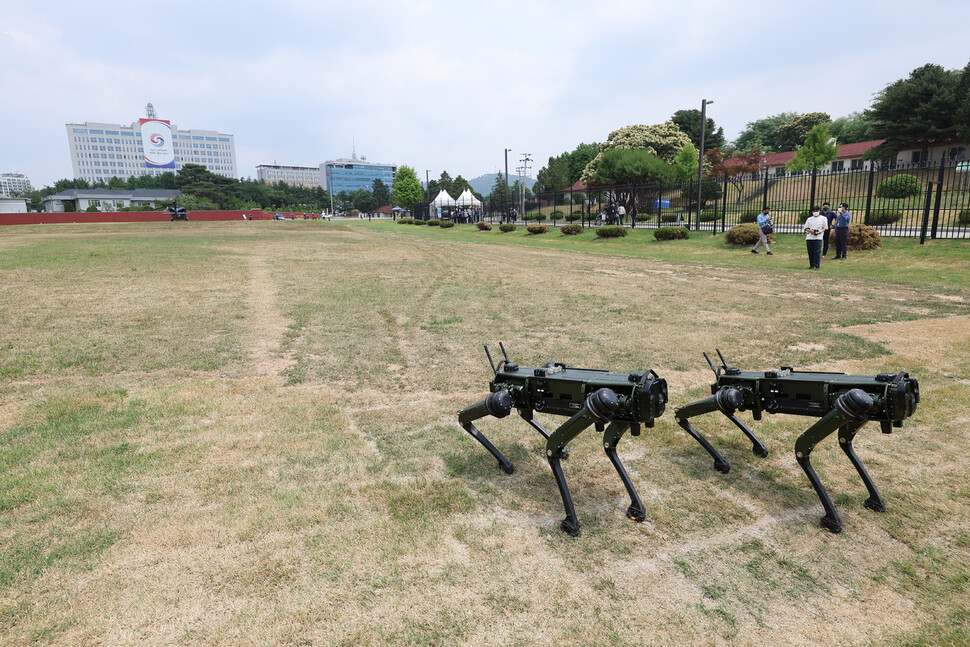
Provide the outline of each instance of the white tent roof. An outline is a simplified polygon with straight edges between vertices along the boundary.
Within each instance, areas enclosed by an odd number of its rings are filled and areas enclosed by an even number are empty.
[[[441,207],[456,206],[456,202],[446,191],[442,189],[439,193],[437,197],[431,202],[432,206],[436,208]]]
[[[470,189],[466,188],[464,192],[458,197],[456,201],[459,206],[473,206],[480,207],[482,204],[473,194]]]

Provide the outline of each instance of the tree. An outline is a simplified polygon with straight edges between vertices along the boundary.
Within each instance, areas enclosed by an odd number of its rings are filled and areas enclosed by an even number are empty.
[[[700,148],[700,128],[701,114],[700,110],[694,109],[677,110],[672,116],[670,120],[680,128],[690,139],[695,148],[695,152]],[[716,127],[714,120],[708,116],[706,120],[705,137],[705,149],[723,147],[725,143],[723,128]]]
[[[375,203],[378,207],[387,205],[391,203],[390,191],[380,178],[376,178],[373,182],[372,187],[372,191]]]
[[[569,181],[570,175],[568,157],[568,153],[564,153],[556,157],[550,157],[546,166],[539,170],[536,175],[537,179],[536,190],[540,192],[563,191],[573,184]]]
[[[505,178],[501,172],[498,172],[489,196],[489,201],[491,210],[495,211],[497,210],[503,213],[507,213],[507,200]]]
[[[742,150],[748,150],[758,146],[766,152],[779,152],[783,150],[780,146],[778,139],[778,129],[782,124],[790,122],[799,117],[800,113],[785,112],[772,116],[763,118],[747,124],[733,144],[735,149]]]
[[[956,93],[956,99],[959,106],[958,110],[955,116],[956,126],[959,131],[961,138],[964,142],[970,140],[970,63],[968,63],[961,72],[960,79],[957,84]]]
[[[815,170],[825,165],[836,157],[838,150],[838,146],[832,143],[827,124],[822,123],[813,127],[802,146],[798,148],[794,157],[785,165],[788,169],[794,171]]]
[[[588,163],[583,172],[581,179],[588,182],[593,180],[596,176],[598,166],[605,152],[615,149],[641,149],[659,158],[668,164],[672,163],[677,155],[691,140],[672,122],[668,122],[651,126],[641,125],[632,125],[617,130],[610,133],[607,141],[599,145],[599,152],[595,158]]]
[[[450,175],[447,171],[442,171],[438,180],[438,184],[441,190],[443,190],[454,197],[453,190],[453,181]]]
[[[632,215],[636,213],[637,193],[645,194],[649,185],[657,185],[663,182],[672,181],[675,177],[674,171],[670,165],[655,155],[643,149],[612,149],[601,154],[594,179],[597,184],[609,186],[623,186],[614,193],[617,201],[625,205],[627,212]]]
[[[710,170],[707,175],[713,179],[730,182],[738,192],[738,201],[742,198],[744,177],[758,173],[763,165],[763,153],[760,147],[756,147],[747,151],[737,152],[733,149],[729,148],[723,151],[719,149],[713,149],[705,153],[705,163],[710,165]]]
[[[420,202],[424,194],[421,185],[413,168],[403,164],[398,170],[394,177],[392,193],[392,201],[397,205],[410,210],[413,206],[415,202]]]
[[[581,179],[584,170],[588,163],[593,160],[599,151],[599,145],[595,143],[581,143],[571,152],[566,154],[569,171],[569,187]]]
[[[803,115],[782,124],[778,128],[778,144],[781,150],[788,151],[795,150],[804,143],[810,132],[816,125],[829,123],[831,119],[827,113],[821,112],[816,112]]]
[[[698,173],[698,151],[692,143],[688,143],[678,154],[675,159],[673,164],[673,168],[677,178],[682,182],[688,182],[692,179],[697,177]]]
[[[873,131],[877,137],[887,140],[871,153],[878,157],[891,156],[904,146],[915,144],[921,144],[924,160],[932,142],[954,138],[958,135],[957,114],[964,107],[959,104],[957,93],[963,76],[956,70],[946,70],[939,65],[927,64],[913,71],[907,79],[901,79],[891,83],[878,93],[871,107],[865,113],[874,123]]]
[[[471,190],[471,186],[468,182],[463,176],[459,174],[454,179],[452,182],[453,197],[457,199],[459,195],[467,189]]]
[[[870,118],[863,113],[859,112],[853,112],[833,120],[829,126],[829,131],[832,136],[836,138],[838,144],[846,144],[869,141],[876,139],[873,129],[873,123]]]

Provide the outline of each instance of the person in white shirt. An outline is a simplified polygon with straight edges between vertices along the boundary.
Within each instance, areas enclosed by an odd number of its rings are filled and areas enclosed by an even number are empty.
[[[815,206],[812,209],[812,214],[806,221],[804,227],[806,238],[807,249],[810,265],[810,269],[820,269],[821,250],[823,238],[827,235],[828,227],[828,219],[821,215],[819,207]]]

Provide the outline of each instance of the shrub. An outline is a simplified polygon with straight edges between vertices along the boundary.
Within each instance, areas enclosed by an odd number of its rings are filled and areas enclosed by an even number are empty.
[[[918,195],[922,193],[923,186],[920,180],[916,176],[905,174],[900,174],[881,181],[876,191],[876,196],[882,198],[904,198]]]
[[[881,248],[881,236],[873,227],[857,223],[850,224],[847,236],[847,248],[854,250],[868,250]],[[830,231],[830,243],[835,244],[835,232],[834,229]]]
[[[812,210],[804,210],[799,212],[798,212],[797,216],[798,222],[805,222],[812,214]]]
[[[550,215],[551,218],[556,219],[561,219],[563,218],[565,214],[560,210],[554,210]]]
[[[415,218],[417,219],[413,219],[412,224],[415,225],[426,225],[428,221],[423,220],[419,218]]]
[[[541,214],[535,213],[526,213],[521,216],[521,219],[526,222],[535,221],[541,220],[542,218]]]
[[[871,210],[869,214],[869,224],[873,226],[889,224],[899,221],[904,216],[901,210],[881,209],[879,210]]]
[[[437,219],[431,219],[427,221],[427,226],[439,226],[441,223],[441,221]]]
[[[535,235],[548,233],[549,229],[548,225],[537,223],[533,223],[526,226],[528,233]]]
[[[625,227],[614,225],[609,225],[600,227],[595,230],[597,236],[601,238],[615,238],[627,236],[627,231]]]
[[[564,235],[570,236],[575,235],[582,233],[584,229],[581,225],[577,224],[565,224],[560,227],[560,232]]]
[[[401,218],[397,221],[398,223],[399,224],[410,224],[414,221],[413,220],[412,218]]]
[[[958,216],[958,220],[959,224],[964,225],[970,225],[970,209],[966,209],[968,210],[963,210],[959,212]]]
[[[759,239],[759,229],[757,225],[753,223],[743,223],[729,229],[725,234],[726,243],[730,245],[741,246],[745,246],[754,245]],[[774,234],[766,236],[769,242],[775,242]]]
[[[739,223],[755,223],[757,220],[757,216],[761,214],[763,210],[748,210],[740,213]]]
[[[499,230],[504,233],[512,232],[517,230],[517,226],[511,223],[503,223],[499,226]]]
[[[689,233],[687,229],[683,227],[660,227],[653,231],[655,239],[659,241],[683,239],[689,239]]]
[[[678,213],[668,213],[661,214],[660,219],[661,222],[676,222],[678,219]]]
[[[479,230],[482,231],[490,231],[492,230],[492,226],[490,223],[484,222],[478,222],[476,225]]]
[[[699,222],[711,222],[715,221],[719,219],[719,214],[715,211],[702,211],[700,215]]]
[[[456,224],[452,221],[441,221],[439,227],[443,229],[454,227],[455,225]]]
[[[571,223],[582,219],[582,215],[578,214],[570,213],[564,217],[564,220]]]

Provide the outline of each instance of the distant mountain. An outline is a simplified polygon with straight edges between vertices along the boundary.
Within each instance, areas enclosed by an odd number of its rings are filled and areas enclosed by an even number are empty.
[[[482,175],[470,180],[469,183],[474,191],[484,196],[490,193],[499,174],[496,173]],[[526,182],[530,191],[536,183],[536,179],[530,178]],[[510,185],[515,182],[518,177],[513,174],[510,177]]]

